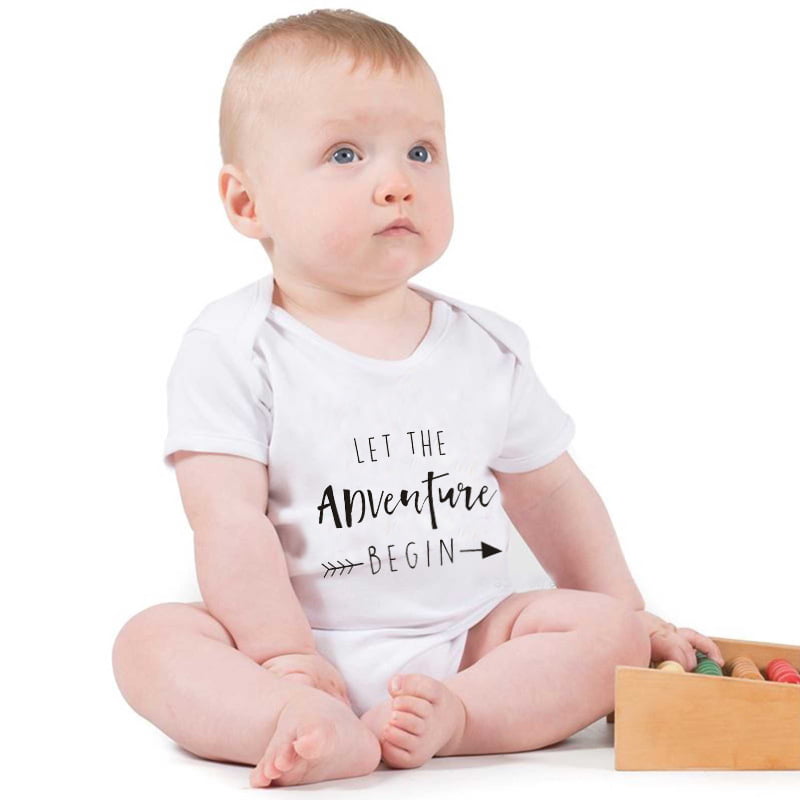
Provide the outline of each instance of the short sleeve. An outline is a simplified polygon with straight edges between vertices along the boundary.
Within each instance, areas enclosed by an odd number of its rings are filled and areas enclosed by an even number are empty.
[[[490,469],[502,472],[516,473],[536,469],[549,463],[566,450],[575,433],[574,421],[548,393],[536,373],[529,358],[516,359],[507,427],[500,452],[489,464]],[[527,337],[525,341],[527,353]]]
[[[170,454],[180,450],[233,454],[243,456],[267,464],[272,426],[272,396],[268,381],[264,379],[248,353],[240,353],[218,333],[194,327],[185,333],[167,380],[168,429],[163,451],[163,461],[169,467],[174,467]]]

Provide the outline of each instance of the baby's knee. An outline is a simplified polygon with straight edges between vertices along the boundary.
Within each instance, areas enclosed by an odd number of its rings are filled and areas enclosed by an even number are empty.
[[[186,612],[186,604],[177,602],[167,602],[148,607],[131,617],[122,627],[116,637],[113,648],[115,654],[122,651],[126,651],[133,646],[138,646],[170,629],[174,629],[176,623]]]
[[[160,646],[166,644],[166,640],[174,629],[177,616],[184,613],[185,603],[161,603],[147,608],[137,613],[126,622],[117,634],[112,647],[112,668],[117,683],[124,696],[130,701],[136,691],[136,687],[144,676],[146,664],[153,659]]]

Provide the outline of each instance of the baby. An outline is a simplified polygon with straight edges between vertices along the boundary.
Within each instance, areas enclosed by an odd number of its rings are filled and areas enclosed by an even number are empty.
[[[499,314],[408,281],[443,255],[453,228],[442,96],[429,64],[395,28],[357,12],[321,10],[276,21],[250,37],[236,56],[222,94],[220,193],[230,222],[241,234],[261,241],[273,268],[266,276],[207,305],[187,329],[168,379],[169,424],[163,457],[175,469],[183,506],[194,533],[197,577],[204,602],[158,604],[133,616],[117,635],[113,650],[114,675],[127,702],[181,746],[204,758],[251,765],[250,786],[291,785],[369,774],[382,762],[397,768],[419,767],[433,757],[533,750],[562,740],[613,711],[615,667],[672,659],[693,670],[696,648],[723,662],[716,644],[690,628],[678,628],[645,611],[602,500],[567,452],[576,426],[537,379],[523,328]],[[509,581],[507,546],[514,527],[559,588],[514,592]]]

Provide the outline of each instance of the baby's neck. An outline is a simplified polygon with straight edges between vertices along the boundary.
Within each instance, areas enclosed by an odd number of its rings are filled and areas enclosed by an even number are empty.
[[[281,280],[281,286],[273,277],[273,304],[278,306],[321,336],[354,353],[380,359],[393,360],[406,358],[414,351],[427,332],[432,319],[432,303],[405,283],[376,295],[349,295],[311,284]]]
[[[273,289],[272,302],[299,319],[313,319],[331,324],[344,323],[367,327],[371,325],[397,324],[428,310],[429,302],[411,289],[404,283],[373,295],[355,295],[291,277],[273,277]]]

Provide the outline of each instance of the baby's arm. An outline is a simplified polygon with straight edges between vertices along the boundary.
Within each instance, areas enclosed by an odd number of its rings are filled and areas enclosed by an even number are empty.
[[[268,473],[266,465],[250,459],[233,455],[179,451],[173,456],[183,505],[194,533],[196,570],[203,600],[211,613],[224,625],[234,639],[237,648],[260,664],[276,656],[295,653],[314,654],[316,650],[310,626],[290,582],[285,557],[276,531],[266,514],[268,499]]]
[[[548,465],[523,473],[496,473],[505,511],[527,544],[558,587],[603,593],[620,599],[635,611],[648,630],[654,660],[676,660],[689,670],[696,667],[695,647],[723,664],[724,660],[717,643],[691,628],[678,628],[645,610],[645,603],[630,573],[606,507],[596,490],[568,454],[564,453]]]
[[[558,587],[599,592],[619,598],[636,611],[644,610],[644,600],[628,568],[612,523],[602,499],[568,453],[564,453],[548,465],[523,473],[496,473],[504,509],[526,543]]]

